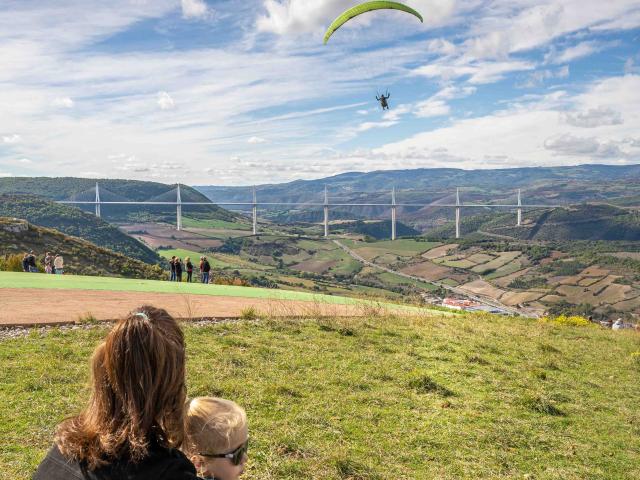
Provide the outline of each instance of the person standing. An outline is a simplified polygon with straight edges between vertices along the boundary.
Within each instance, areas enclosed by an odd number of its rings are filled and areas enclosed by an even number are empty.
[[[192,282],[193,266],[193,265],[190,260],[190,256],[185,258],[185,263],[187,274],[187,282],[190,283]]]
[[[25,252],[25,253],[22,260],[22,264],[23,272],[29,272],[29,254]]]
[[[172,256],[170,262],[170,281],[175,281],[176,277],[175,261],[176,257],[174,256]]]
[[[211,267],[206,257],[203,257],[202,268],[202,283],[206,284],[209,283],[209,276]]]
[[[53,269],[52,262],[53,264],[53,259],[50,253],[51,252],[47,252],[44,259],[44,263],[45,273],[50,274],[52,273]]]
[[[55,259],[54,260],[55,273],[58,275],[62,275],[64,271],[64,264],[63,257],[60,255],[56,255]]]
[[[37,273],[38,272],[36,263],[36,259],[35,255],[33,251],[30,251],[28,257],[28,266],[29,272],[33,273]]]
[[[175,273],[176,281],[181,283],[182,281],[182,275],[183,265],[181,259],[177,256],[174,262],[175,268]]]

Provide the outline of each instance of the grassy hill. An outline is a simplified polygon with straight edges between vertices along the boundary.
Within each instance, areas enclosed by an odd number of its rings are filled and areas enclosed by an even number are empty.
[[[635,212],[609,205],[588,204],[567,208],[524,210],[522,227],[517,227],[515,213],[484,214],[467,216],[463,214],[461,222],[461,234],[467,235],[479,232],[522,240],[547,241],[559,241],[580,240],[633,241],[640,240],[640,216]],[[452,238],[455,233],[454,224],[450,223],[427,232],[430,237]]]
[[[94,201],[96,180],[100,188],[101,201],[175,201],[177,186],[145,181],[110,179],[92,179],[68,177],[53,178],[47,177],[9,177],[0,179],[0,194],[18,194],[35,195],[54,200]],[[105,219],[129,222],[146,221],[158,221],[175,222],[175,206],[144,206],[110,205],[102,206],[101,213]],[[212,206],[183,206],[184,213],[194,218],[229,221],[235,221],[238,216],[220,207]],[[207,202],[208,198],[190,186],[180,185],[182,202]],[[79,207],[89,212],[95,210],[92,204]]]
[[[251,479],[370,480],[466,479],[611,480],[640,478],[640,416],[634,400],[640,397],[638,334],[480,315],[447,317],[436,314],[427,317],[399,318],[263,320],[199,326],[184,324],[187,348],[187,387],[189,396],[216,395],[235,400],[247,410],[252,441],[245,475]],[[56,330],[0,341],[0,400],[5,408],[0,410],[0,480],[29,478],[51,445],[55,424],[79,411],[87,402],[90,353],[107,332],[100,326],[89,329]]]
[[[114,226],[100,218],[74,207],[56,203],[43,198],[29,195],[0,195],[0,216],[24,219],[36,225],[53,228],[67,235],[82,238],[97,245],[148,263],[157,263],[162,260],[155,252],[140,242],[127,235]]]
[[[47,251],[63,255],[66,273],[101,276],[119,276],[135,278],[156,279],[161,279],[165,277],[163,269],[156,265],[150,265],[137,259],[133,259],[81,239],[65,235],[54,229],[39,227],[22,220],[0,217],[0,264],[6,264],[7,257],[11,255],[17,255],[21,258],[25,251],[33,250],[38,256],[38,266],[42,267],[44,256]]]

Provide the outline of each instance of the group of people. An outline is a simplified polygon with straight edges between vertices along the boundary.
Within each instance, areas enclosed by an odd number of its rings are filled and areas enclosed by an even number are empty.
[[[186,270],[187,276],[186,282],[191,283],[193,280],[193,275],[194,267],[189,257],[185,257],[184,262],[177,256],[172,256],[170,260],[170,281],[182,282],[182,275]],[[199,265],[200,275],[200,279],[201,283],[209,283],[210,277],[211,266],[208,260],[205,256],[201,256]]]
[[[59,254],[54,256],[49,252],[47,252],[44,258],[44,271],[48,274],[64,274],[64,258]],[[22,267],[24,272],[38,273],[38,269],[36,260],[36,256],[33,251],[24,254],[22,261]]]
[[[185,383],[185,345],[183,333],[175,319],[164,310],[143,305],[115,324],[102,343],[97,346],[91,359],[92,382],[90,400],[81,413],[65,420],[58,425],[51,448],[34,475],[33,480],[97,480],[101,479],[158,480],[196,480],[201,479],[236,480],[243,472],[247,460],[248,438],[248,425],[246,412],[234,402],[216,397],[199,397],[188,399]]]

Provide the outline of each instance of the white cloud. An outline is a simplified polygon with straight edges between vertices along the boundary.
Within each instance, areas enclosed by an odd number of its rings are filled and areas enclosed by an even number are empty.
[[[181,5],[183,17],[188,19],[195,18],[204,18],[210,15],[210,11],[209,8],[204,0],[181,0]]]
[[[590,109],[585,112],[578,112],[574,113],[568,112],[564,113],[562,117],[565,122],[576,127],[589,128],[593,128],[601,126],[614,125],[619,125],[623,123],[622,115],[619,112],[607,107],[601,106],[599,107]]]
[[[447,81],[466,77],[468,82],[472,84],[484,84],[496,82],[504,78],[506,74],[519,71],[533,70],[535,66],[533,63],[522,61],[486,62],[473,62],[467,63],[463,58],[453,63],[436,63],[428,64],[413,70],[412,74],[429,78],[438,78]]]
[[[52,101],[52,105],[55,107],[68,108],[72,108],[74,105],[74,101],[69,97],[57,97]]]
[[[518,87],[523,88],[529,88],[538,87],[548,80],[560,78],[568,78],[570,71],[568,64],[557,69],[538,70],[529,74],[524,82],[518,84]]]
[[[450,108],[444,101],[440,100],[427,100],[416,104],[414,112],[415,116],[420,118],[441,116],[444,115],[448,115],[450,112]]]
[[[463,168],[480,168],[557,165],[596,162],[640,162],[640,153],[635,143],[640,126],[640,76],[623,76],[594,82],[585,92],[571,97],[564,95],[560,103],[557,98],[533,98],[501,111],[480,117],[458,120],[448,126],[414,135],[406,139],[384,145],[358,155],[370,165],[370,169],[453,166]],[[572,104],[571,114],[577,119],[575,112],[587,112],[582,120],[587,123],[595,118],[589,111],[601,105],[614,106],[626,122],[613,125],[611,121],[591,128],[589,136],[580,135],[585,129],[560,120],[562,109],[565,104]],[[616,115],[601,109],[600,114],[608,113],[610,118],[616,119]]]
[[[592,41],[586,41],[567,48],[561,52],[557,52],[553,48],[545,57],[545,61],[549,63],[561,64],[570,62],[577,59],[590,55],[601,50],[604,46]]]
[[[157,103],[161,110],[167,110],[175,108],[175,103],[172,97],[168,93],[164,91],[160,91],[157,95]]]
[[[11,134],[13,135],[2,136],[2,139],[3,143],[8,144],[16,144],[21,142],[22,141],[22,137],[20,135],[16,134]]]
[[[267,140],[261,137],[256,136],[252,136],[246,141],[250,144],[261,144],[266,142]]]
[[[602,142],[593,137],[578,137],[566,132],[567,134],[557,135],[545,140],[544,145],[545,149],[552,151],[555,155],[573,156],[597,158],[602,158],[610,160],[616,160],[625,156],[616,144],[609,142]]]
[[[455,54],[457,50],[456,46],[452,43],[445,39],[439,38],[437,39],[433,39],[427,42],[427,52],[447,56]]]

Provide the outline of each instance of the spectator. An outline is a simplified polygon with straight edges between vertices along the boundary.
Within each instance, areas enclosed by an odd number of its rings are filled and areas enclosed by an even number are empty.
[[[203,257],[202,266],[202,283],[206,284],[209,283],[209,276],[211,267],[206,257]]]
[[[182,444],[184,433],[185,373],[185,348],[183,334],[175,320],[165,310],[144,306],[116,323],[103,342],[96,347],[91,360],[92,374],[91,394],[88,404],[79,415],[66,419],[58,426],[52,447],[34,475],[33,480],[97,480],[101,479],[156,480],[197,480],[195,466],[177,449]]]
[[[181,283],[182,281],[182,271],[183,265],[180,258],[178,257],[177,256],[174,262],[175,268],[175,275],[176,281]]]
[[[57,254],[54,260],[55,273],[61,276],[64,272],[64,263],[62,255]]]
[[[36,263],[36,259],[35,255],[32,250],[31,252],[30,250],[28,258],[29,268],[29,272],[33,273],[37,273],[38,271]]]
[[[184,450],[194,464],[201,477],[225,480],[236,480],[243,472],[247,459],[248,438],[247,417],[245,411],[234,402],[220,398],[210,397],[199,397],[188,401],[185,410],[185,439]]]
[[[192,282],[193,266],[193,265],[190,260],[190,256],[185,258],[185,263],[187,274],[187,282],[190,283]]]
[[[170,281],[174,281],[176,280],[176,276],[175,261],[176,257],[174,256],[172,256],[170,262],[170,272],[171,270],[170,277]]]
[[[25,253],[22,260],[22,267],[24,272],[29,272],[29,254],[25,252]]]
[[[50,274],[53,272],[53,267],[52,262],[53,264],[53,259],[50,253],[51,252],[47,252],[44,259],[44,263],[45,273]]]
[[[200,258],[199,267],[201,278],[201,282],[204,283],[203,268],[204,258],[202,255]]]

